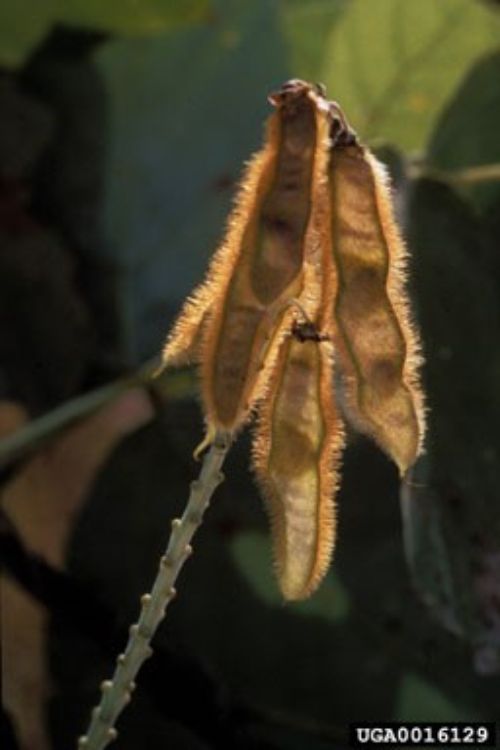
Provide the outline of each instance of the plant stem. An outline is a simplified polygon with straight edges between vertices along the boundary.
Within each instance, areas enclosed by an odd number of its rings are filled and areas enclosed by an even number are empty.
[[[146,387],[153,391],[160,400],[183,397],[192,392],[192,384],[184,373],[163,372],[159,375],[155,375],[160,360],[156,358],[142,366],[138,371],[70,400],[32,421],[12,434],[0,440],[0,469],[8,466],[15,461],[21,459],[37,450],[42,445],[56,437],[63,431],[89,416],[128,390],[135,387]]]
[[[104,681],[101,686],[102,696],[100,704],[93,711],[87,734],[79,739],[78,747],[82,750],[102,750],[118,735],[113,725],[128,702],[135,687],[134,680],[143,663],[152,653],[150,642],[165,614],[166,607],[176,594],[174,585],[183,564],[192,551],[190,543],[201,522],[213,493],[223,479],[221,468],[230,445],[231,435],[219,431],[204,458],[199,478],[192,482],[190,495],[182,518],[172,520],[172,531],[165,554],[161,559],[156,579],[150,594],[145,594],[141,599],[142,608],[138,622],[131,626],[129,639],[125,652],[118,657],[115,671],[111,680]]]
[[[425,164],[416,162],[409,165],[409,173],[410,177],[414,178],[424,177],[438,180],[459,186],[478,184],[500,180],[500,163],[496,163],[473,166],[452,170],[445,170],[434,168]]]

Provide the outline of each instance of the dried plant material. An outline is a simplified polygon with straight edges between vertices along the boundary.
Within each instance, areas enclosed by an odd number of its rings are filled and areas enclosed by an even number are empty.
[[[50,742],[45,713],[46,703],[49,697],[49,673],[46,656],[46,632],[48,624],[48,613],[15,582],[2,573],[0,577],[0,625],[2,656],[2,695],[3,703],[13,721],[18,742],[24,748],[36,748],[40,750],[49,750]],[[0,437],[6,437],[27,422],[28,414],[20,404],[14,402],[0,401]],[[35,511],[33,520],[27,512],[25,516],[23,532],[37,526],[37,505],[32,503],[31,512]],[[2,501],[2,511],[8,511],[10,488],[9,484],[5,489]]]
[[[333,348],[328,336],[323,333],[325,322],[329,316],[336,283],[335,271],[327,256],[328,246],[318,241],[320,234],[311,234],[304,255],[305,292],[299,303],[304,320],[295,322],[277,357],[266,395],[259,408],[259,421],[254,437],[254,465],[258,479],[268,500],[274,540],[274,555],[279,584],[286,600],[306,599],[319,584],[329,565],[335,541],[336,523],[334,496],[338,481],[338,466],[344,439],[343,425],[335,406],[333,372]],[[312,225],[319,229],[325,219],[323,182],[318,182]],[[325,285],[325,267],[330,269],[329,283]]]
[[[420,361],[417,334],[411,321],[404,283],[405,248],[394,218],[387,178],[384,168],[367,149],[357,143],[351,135],[343,145],[339,140],[332,150],[328,176],[331,206],[331,251],[338,278],[338,289],[334,305],[332,327],[339,363],[344,374],[349,414],[356,426],[375,439],[385,452],[396,462],[402,475],[414,462],[421,448],[424,429],[423,396],[419,385],[417,369]]]
[[[420,452],[424,428],[423,399],[418,380],[418,338],[411,323],[404,285],[405,250],[394,219],[385,171],[369,151],[358,143],[338,104],[326,101],[324,89],[299,81],[290,81],[269,98],[276,108],[268,123],[265,145],[249,165],[226,240],[213,260],[207,279],[186,304],[165,349],[166,365],[194,355],[201,363],[203,399],[209,431],[198,451],[208,446],[217,430],[234,431],[246,420],[257,403],[260,417],[254,440],[254,464],[259,482],[269,500],[275,539],[275,557],[281,587],[286,599],[304,598],[317,586],[330,560],[335,535],[334,496],[339,455],[343,442],[343,424],[337,412],[334,378],[334,358],[343,374],[349,415],[357,427],[375,439],[404,474]]]
[[[199,360],[207,433],[196,454],[208,447],[198,481],[193,482],[183,518],[174,520],[172,534],[151,592],[141,598],[141,613],[112,677],[102,684],[102,697],[78,746],[84,750],[101,750],[118,735],[113,726],[129,698],[138,670],[151,652],[149,643],[175,592],[174,585],[183,563],[192,551],[191,540],[214,490],[222,478],[221,467],[236,430],[243,425],[256,405],[259,417],[253,443],[253,464],[270,508],[278,579],[285,599],[298,600],[311,595],[327,571],[335,543],[336,519],[334,500],[345,433],[336,405],[334,358],[343,368],[354,421],[381,445],[404,473],[415,459],[421,444],[423,431],[423,405],[417,377],[418,347],[403,287],[404,248],[394,222],[385,175],[372,155],[359,145],[337,104],[326,102],[324,88],[293,79],[269,98],[276,110],[268,121],[265,145],[249,164],[224,242],[215,255],[206,279],[184,306],[164,349],[164,366]]]
[[[185,302],[181,312],[175,323],[164,348],[163,355],[163,364],[160,371],[167,366],[181,366],[196,363],[199,358],[201,342],[205,323],[209,314],[211,298],[216,294],[215,280],[212,284],[201,284]]]
[[[279,330],[288,304],[301,293],[303,284],[302,271],[305,240],[309,227],[315,181],[320,175],[318,156],[327,149],[327,117],[325,104],[314,87],[299,81],[291,81],[269,99],[277,109],[269,119],[264,147],[252,160],[247,170],[235,208],[230,218],[227,236],[212,262],[207,279],[185,306],[164,351],[165,364],[179,363],[196,354],[199,338],[203,398],[207,422],[211,429],[235,430],[246,420],[269,375],[271,343]]]
[[[49,624],[49,617],[47,612],[12,580],[2,575],[0,579],[0,623],[2,635],[2,668],[4,705],[13,722],[17,739],[20,747],[47,750],[51,747],[46,717],[46,708],[50,693],[49,666],[47,662],[47,632]]]
[[[67,542],[78,514],[99,469],[120,440],[151,420],[153,411],[149,398],[143,390],[133,389],[122,395],[80,424],[70,429],[56,441],[33,457],[25,466],[3,489],[2,508],[14,525],[28,548],[58,569],[64,569]],[[48,750],[50,744],[45,718],[50,689],[50,676],[46,659],[48,612],[13,580],[1,579],[0,600],[3,659],[3,696],[14,723],[21,747]],[[26,420],[27,416],[17,404],[0,401],[0,435],[6,435]]]
[[[292,335],[281,348],[272,389],[264,401],[259,413],[259,427],[255,438],[254,460],[257,476],[268,500],[274,540],[274,556],[280,586],[285,599],[295,600],[307,597],[317,586],[328,568],[334,543],[336,522],[334,503],[334,495],[337,483],[336,465],[343,442],[343,426],[335,410],[331,372],[331,347],[326,341],[320,344],[313,340],[300,340]]]

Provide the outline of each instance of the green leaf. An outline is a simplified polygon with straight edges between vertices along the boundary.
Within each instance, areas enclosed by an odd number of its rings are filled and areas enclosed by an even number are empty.
[[[500,165],[500,91],[500,50],[479,60],[469,73],[451,101],[442,114],[432,135],[428,149],[428,160],[433,167],[446,170],[454,170],[496,163]],[[496,180],[477,184],[467,185],[466,191],[479,209],[485,209],[500,199],[500,178]]]
[[[326,46],[333,26],[337,23],[348,4],[350,0],[285,0],[281,5],[281,14],[283,31],[288,48],[290,66],[293,72],[293,77],[314,81],[320,79]]]
[[[117,34],[136,36],[155,35],[160,34],[178,25],[208,19],[209,0],[140,0],[104,0],[73,0],[69,3],[62,0],[24,0],[19,3],[3,2],[0,12],[0,65],[18,66],[55,24],[82,27]]]
[[[421,0],[417,3],[400,0],[379,0],[371,4],[358,0],[354,0],[332,31],[325,57],[323,77],[331,97],[339,101],[353,125],[363,139],[384,138],[406,149],[422,149],[431,131],[436,118],[471,65],[478,57],[498,46],[500,35],[500,16],[487,6],[472,0]]]
[[[218,2],[217,24],[193,27],[158,38],[117,40],[104,45],[95,57],[109,93],[109,150],[104,217],[110,252],[123,270],[120,306],[127,329],[124,336],[129,355],[137,362],[158,350],[172,316],[204,273],[210,256],[219,243],[243,163],[261,143],[263,119],[272,111],[266,95],[291,75],[283,62],[286,56],[275,2],[260,0],[252,2]]]
[[[115,33],[136,36],[160,34],[177,25],[199,21],[208,18],[209,0],[177,0],[173,2],[169,0],[143,0],[139,3],[135,0],[115,0],[104,2],[100,0],[78,0],[69,6],[65,3],[61,6],[60,15],[61,19],[67,23],[99,29]]]
[[[20,3],[4,2],[0,7],[0,66],[11,67],[19,66],[45,35],[49,32],[52,22],[51,13],[47,9],[52,7],[50,2],[39,3],[28,0],[23,3],[24,12],[20,13]]]
[[[495,560],[499,559],[500,519],[498,500],[498,436],[500,421],[500,397],[498,387],[500,360],[497,343],[500,337],[499,285],[493,269],[493,257],[498,255],[495,242],[490,243],[471,207],[447,186],[430,180],[420,180],[413,185],[409,209],[408,237],[415,257],[413,280],[426,357],[423,373],[429,411],[425,455],[403,492],[405,537],[409,559],[418,588],[446,628],[465,637],[473,645],[475,668],[479,673],[493,673],[500,666],[500,637],[492,604],[495,600]]]
[[[409,673],[403,678],[397,704],[395,719],[399,721],[455,721],[474,720],[475,716],[465,716],[463,708],[458,707],[451,703],[447,697],[437,688],[413,673]]]
[[[269,540],[264,534],[256,532],[240,533],[232,542],[232,552],[237,565],[257,595],[269,605],[280,607],[284,604],[272,571],[272,565]],[[332,620],[341,620],[348,616],[349,609],[349,598],[340,580],[330,571],[318,590],[314,595],[305,601],[290,605],[296,613],[313,616],[320,616]]]

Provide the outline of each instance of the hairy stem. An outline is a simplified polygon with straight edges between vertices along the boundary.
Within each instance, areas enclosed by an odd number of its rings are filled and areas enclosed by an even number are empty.
[[[79,739],[78,747],[82,750],[103,750],[117,735],[114,724],[130,698],[135,685],[134,680],[143,663],[152,653],[150,642],[165,614],[166,607],[176,594],[174,584],[185,561],[192,551],[190,543],[201,522],[213,493],[223,479],[221,468],[230,445],[230,434],[219,432],[204,459],[199,478],[192,483],[189,498],[182,518],[173,520],[171,534],[166,551],[160,562],[158,573],[151,592],[141,598],[141,612],[138,622],[131,626],[129,639],[125,652],[118,657],[115,671],[111,680],[104,681],[101,686],[102,694],[101,702],[93,711],[87,734]]]

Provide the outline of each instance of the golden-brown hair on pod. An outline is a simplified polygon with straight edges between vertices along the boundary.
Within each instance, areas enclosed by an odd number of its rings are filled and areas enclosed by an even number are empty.
[[[414,462],[421,448],[425,426],[423,399],[417,370],[420,363],[418,336],[410,317],[408,297],[405,288],[405,264],[406,250],[394,217],[390,188],[385,170],[369,150],[360,144],[350,133],[346,139],[339,135],[332,148],[328,176],[330,204],[330,231],[331,253],[337,278],[337,288],[332,311],[332,330],[339,364],[344,377],[348,415],[359,429],[371,436],[394,461],[403,475]]]
[[[202,397],[207,421],[210,428],[234,431],[245,422],[269,375],[271,342],[275,340],[288,304],[301,293],[303,284],[302,271],[305,244],[309,229],[315,183],[319,179],[318,156],[323,153],[322,178],[328,137],[328,125],[324,102],[312,85],[299,81],[291,81],[269,97],[276,110],[268,120],[264,145],[248,165],[234,209],[229,219],[226,237],[212,260],[207,279],[185,305],[164,350],[165,364],[177,364],[193,356],[201,362]]]
[[[328,248],[319,232],[310,237],[305,249],[304,276],[304,291],[300,301],[300,314],[283,344],[276,359],[265,396],[259,406],[253,444],[253,462],[258,482],[268,502],[274,543],[274,557],[279,584],[285,600],[298,600],[308,597],[319,584],[328,569],[336,539],[336,514],[334,499],[338,483],[340,456],[344,442],[344,427],[335,403],[333,349],[330,337],[324,333],[324,326],[330,315],[332,296],[335,292],[335,273],[333,267],[327,278]],[[324,184],[320,182],[315,200],[314,223],[319,229],[325,220],[324,201]]]
[[[338,482],[337,466],[343,442],[343,426],[335,408],[332,389],[331,366],[331,345],[308,339],[302,341],[292,336],[282,346],[277,364],[273,386],[260,408],[254,448],[254,465],[257,477],[268,503],[274,542],[274,557],[279,584],[285,600],[298,600],[308,597],[319,584],[328,569],[335,541],[336,523],[334,497]]]

